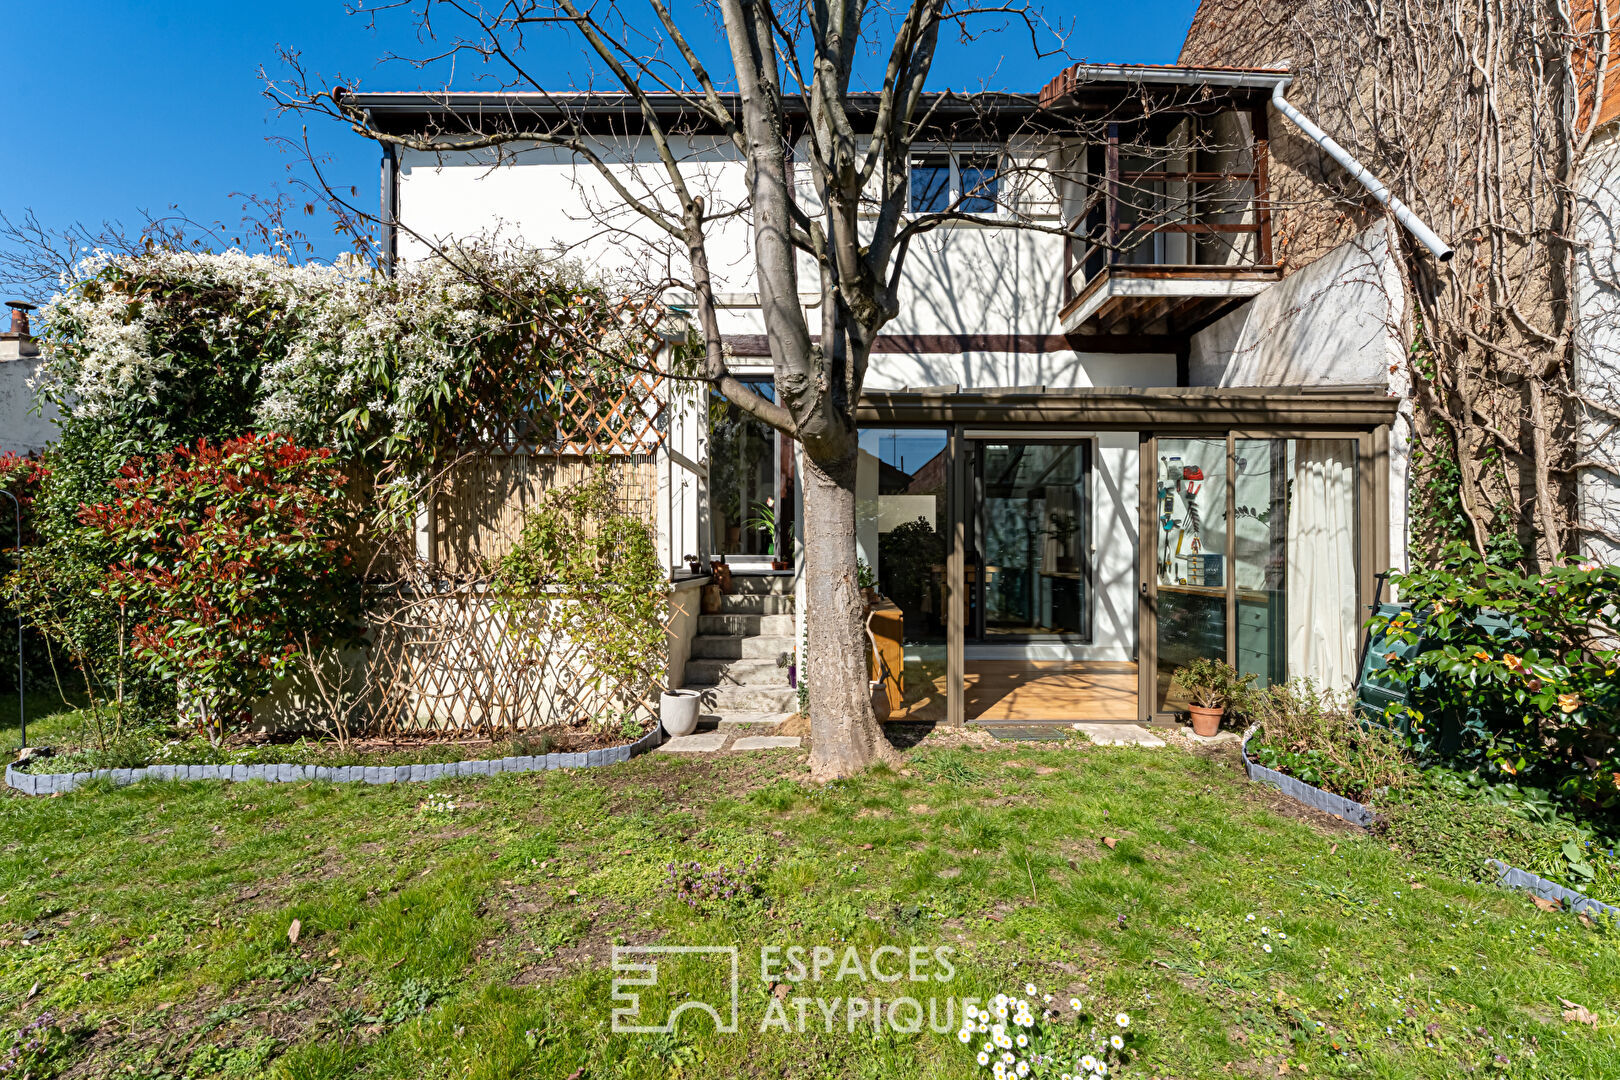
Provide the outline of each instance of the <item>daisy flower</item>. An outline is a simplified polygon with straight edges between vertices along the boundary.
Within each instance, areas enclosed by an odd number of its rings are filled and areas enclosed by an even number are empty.
[[[1024,1061],[1019,1061],[1016,1065],[1014,1071],[1019,1078],[1023,1078],[1028,1076],[1030,1069],[1028,1063]]]
[[[982,1066],[986,1066],[990,1063],[990,1058],[988,1053],[984,1051],[980,1051],[977,1055],[977,1062]]]
[[[1115,1034],[1109,1040],[1111,1046],[1116,1050],[1123,1049],[1124,1043],[1122,1036]]]
[[[1080,1064],[1082,1069],[1087,1072],[1092,1072],[1095,1070],[1096,1060],[1092,1055],[1087,1054],[1080,1059]]]
[[[1019,1048],[1027,1047],[1029,1040],[1027,1036],[1023,1033],[1019,1033],[1014,1041]]]
[[[1116,1014],[1115,1023],[1122,1029],[1128,1028],[1130,1021],[1128,1014],[1123,1012]]]
[[[1262,946],[1264,953],[1270,954],[1273,950],[1271,945],[1268,943]]]
[[[1077,1012],[1081,1010],[1082,1004],[1080,1000],[1076,997],[1071,997],[1069,1000],[1069,1005],[1072,1010]]]
[[[971,1041],[972,1035],[969,1029],[964,1028],[958,1032],[958,1038],[961,1043],[966,1044]]]
[[[1039,992],[1033,983],[1027,983],[1025,986],[1025,993],[1033,996]]]

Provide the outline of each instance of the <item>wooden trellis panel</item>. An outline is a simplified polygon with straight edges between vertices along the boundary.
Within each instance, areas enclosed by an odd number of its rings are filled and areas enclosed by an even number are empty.
[[[469,732],[495,737],[550,728],[577,728],[628,717],[646,723],[656,719],[655,687],[650,675],[629,686],[592,669],[587,646],[568,632],[568,604],[545,601],[518,604],[494,600],[477,590],[463,589],[447,594],[401,598],[378,607],[369,662],[379,706],[375,727],[382,732]]]
[[[521,534],[525,514],[540,507],[546,493],[584,481],[596,469],[606,469],[611,475],[620,510],[650,522],[656,520],[657,462],[650,454],[628,454],[597,462],[585,457],[543,454],[491,454],[465,459],[450,470],[440,485],[433,517],[435,562],[441,570],[458,578],[478,575],[508,552]]]

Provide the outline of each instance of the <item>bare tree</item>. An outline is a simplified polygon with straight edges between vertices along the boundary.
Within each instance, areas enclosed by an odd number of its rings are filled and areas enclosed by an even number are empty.
[[[1035,33],[1040,20],[1020,3],[976,6],[917,0],[901,10],[850,0],[778,7],[769,0],[721,0],[708,11],[723,30],[732,70],[724,81],[712,75],[691,41],[709,26],[682,24],[661,0],[651,0],[644,24],[634,22],[617,2],[582,7],[573,0],[519,0],[486,8],[459,0],[429,0],[418,13],[424,40],[446,44],[418,63],[465,56],[500,69],[504,88],[549,93],[525,53],[531,37],[566,29],[612,82],[655,152],[660,192],[633,188],[589,135],[577,109],[539,126],[514,110],[496,124],[405,134],[384,131],[338,87],[316,86],[289,53],[289,78],[270,83],[270,92],[286,109],[331,115],[376,142],[428,152],[486,150],[536,144],[564,149],[599,172],[624,208],[680,250],[702,346],[700,377],[747,413],[799,441],[802,447],[812,773],[823,780],[850,774],[892,754],[872,711],[864,650],[863,606],[856,580],[855,527],[856,409],[875,337],[898,312],[901,268],[913,239],[949,220],[970,217],[956,209],[920,216],[907,215],[907,166],[912,143],[943,96],[924,93],[942,31],[990,13]],[[711,228],[736,212],[751,226],[753,267],[774,370],[775,401],[733,374],[722,342],[710,248]],[[700,127],[718,133],[746,165],[746,205],[721,210],[682,158],[680,135],[660,101],[673,98]],[[867,51],[883,49],[882,90],[858,96],[853,83]],[[801,253],[814,278],[818,326],[801,300]],[[812,207],[795,181],[788,159],[809,169]],[[467,36],[436,39],[440,19],[458,19]]]
[[[1465,539],[1483,552],[1545,566],[1597,539],[1620,551],[1615,525],[1581,513],[1576,490],[1580,475],[1592,469],[1620,478],[1614,435],[1620,407],[1612,386],[1579,377],[1582,353],[1620,330],[1612,220],[1589,228],[1593,179],[1613,184],[1614,163],[1593,158],[1599,103],[1615,89],[1610,4],[1517,0],[1305,0],[1204,0],[1182,53],[1183,63],[1287,66],[1299,74],[1289,93],[1457,248],[1457,258],[1442,267],[1409,246],[1404,270],[1412,318],[1407,326],[1420,468],[1414,502],[1426,529],[1413,532],[1419,555],[1435,551],[1440,540]],[[1293,261],[1307,260],[1365,225],[1370,207],[1363,191],[1285,128],[1273,142],[1273,180],[1279,191],[1278,239]],[[1596,268],[1587,253],[1595,246],[1609,251],[1607,265]],[[1583,276],[1598,302],[1579,302]]]
[[[723,0],[703,9],[712,21],[678,19],[661,0],[651,0],[640,23],[617,1],[582,7],[574,0],[516,0],[489,9],[461,0],[431,0],[416,15],[430,51],[409,60],[420,69],[459,59],[496,72],[499,90],[463,113],[449,89],[426,96],[436,106],[422,125],[409,130],[379,122],[345,84],[319,82],[287,51],[281,78],[267,78],[267,93],[287,111],[338,121],[386,147],[496,166],[537,145],[572,157],[595,239],[646,246],[649,289],[677,282],[689,293],[694,335],[702,345],[696,376],[748,414],[798,441],[803,451],[802,487],[813,774],[821,779],[848,775],[892,753],[871,710],[863,613],[856,575],[857,406],[877,335],[900,312],[908,256],[919,237],[949,223],[968,222],[1083,237],[1094,253],[1148,242],[1154,216],[1177,220],[1188,212],[1148,188],[1116,196],[1139,196],[1138,226],[1123,239],[1097,233],[1085,224],[1109,185],[1085,174],[1084,143],[1099,143],[1110,120],[1139,121],[1156,111],[1210,113],[1226,106],[1205,88],[1119,88],[1110,105],[1072,112],[1041,108],[1035,94],[956,94],[925,89],[943,33],[971,42],[983,26],[1010,28],[1059,49],[1062,35],[1020,0],[980,4],[917,0],[897,7],[851,0],[780,6],[768,0]],[[717,234],[744,227],[750,239],[748,261],[770,349],[776,394],[767,398],[732,371],[716,302],[729,266],[717,264]],[[983,213],[984,191],[955,191],[945,207],[920,213],[910,205],[910,167],[913,144],[989,140],[1009,149],[994,162],[996,213]],[[605,85],[557,91],[528,66],[533,55],[554,69],[558,35],[578,44]],[[728,194],[710,169],[712,149],[747,167],[743,195]],[[418,249],[463,267],[455,240],[400,225]],[[717,29],[723,36],[730,70],[713,75],[692,42]],[[311,186],[349,220],[376,220],[335,193],[317,166]],[[1029,211],[1026,202],[1056,207],[1064,183],[1086,203],[1062,221]],[[1143,145],[1143,157],[1162,156],[1166,148]],[[875,90],[859,89],[863,70]]]

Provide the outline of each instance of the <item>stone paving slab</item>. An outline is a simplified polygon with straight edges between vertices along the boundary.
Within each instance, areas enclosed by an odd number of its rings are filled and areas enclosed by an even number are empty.
[[[731,748],[738,751],[775,749],[780,748],[798,748],[802,745],[800,738],[788,736],[748,736],[738,738]]]
[[[1084,734],[1094,743],[1100,745],[1121,746],[1162,747],[1166,745],[1164,741],[1140,725],[1132,724],[1078,723],[1073,725],[1074,729]]]
[[[718,727],[723,730],[761,729],[778,726],[796,714],[792,713],[736,713],[718,718]]]
[[[679,753],[712,752],[720,750],[728,737],[727,733],[716,731],[672,738],[658,749],[659,753]]]

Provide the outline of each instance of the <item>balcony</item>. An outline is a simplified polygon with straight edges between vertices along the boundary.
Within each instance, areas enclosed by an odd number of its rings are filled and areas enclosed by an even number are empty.
[[[1106,137],[1073,151],[1065,179],[1065,268],[1061,331],[1066,335],[1117,339],[1125,337],[1182,342],[1282,276],[1273,258],[1266,171],[1265,113],[1263,107],[1192,115],[1158,114],[1130,123],[1107,123]]]

